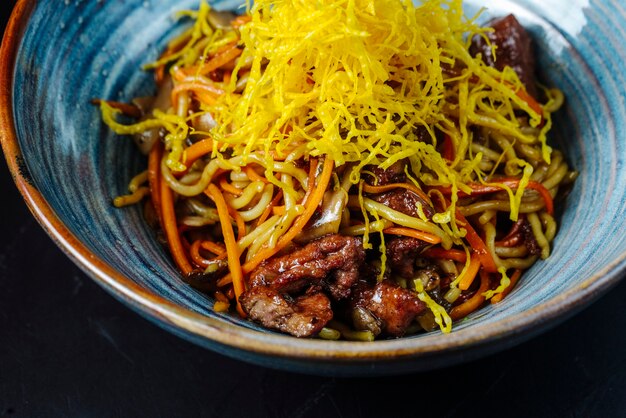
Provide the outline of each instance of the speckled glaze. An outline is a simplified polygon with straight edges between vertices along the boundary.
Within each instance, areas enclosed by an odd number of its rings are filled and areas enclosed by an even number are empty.
[[[110,198],[125,191],[128,180],[146,164],[129,139],[114,136],[101,124],[98,110],[88,103],[94,96],[122,101],[153,92],[151,75],[138,69],[155,58],[169,39],[185,25],[172,19],[175,10],[197,7],[197,0],[108,0],[20,1],[17,5],[2,44],[0,79],[0,129],[3,149],[17,185],[36,218],[62,249],[91,277],[119,300],[164,328],[184,338],[227,355],[263,365],[318,374],[353,375],[400,373],[443,366],[474,358],[516,344],[565,319],[611,288],[624,274],[626,263],[626,182],[624,164],[626,157],[626,65],[626,11],[622,1],[554,0],[471,0],[466,7],[471,14],[481,6],[489,8],[482,18],[514,12],[535,38],[544,83],[562,88],[567,98],[567,106],[556,119],[554,141],[581,174],[565,205],[561,204],[560,227],[551,258],[533,267],[504,303],[484,308],[456,326],[453,333],[446,336],[436,332],[397,340],[362,343],[297,339],[262,330],[238,317],[211,312],[211,299],[185,285],[162,247],[144,222],[138,208],[113,209]],[[213,2],[216,8],[233,10],[240,1]]]

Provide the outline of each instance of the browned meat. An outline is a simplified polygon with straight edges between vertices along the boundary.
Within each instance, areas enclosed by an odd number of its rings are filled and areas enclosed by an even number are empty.
[[[521,225],[521,232],[523,239],[525,245],[530,255],[541,255],[541,248],[537,242],[530,224],[525,217]]]
[[[367,183],[371,185],[383,186],[384,185],[396,183],[401,183],[406,181],[406,175],[404,171],[406,165],[404,161],[398,161],[386,169],[383,169],[374,165],[365,166],[364,171],[374,173],[375,179],[370,175],[365,175],[364,178]]]
[[[355,321],[355,326],[370,326],[363,323],[369,324],[374,328],[379,326],[385,334],[398,337],[404,335],[406,330],[416,317],[424,311],[425,307],[424,303],[419,300],[415,293],[400,287],[390,280],[385,280],[372,287],[362,282],[355,288],[351,300],[352,310],[359,309],[359,322]],[[363,316],[367,317],[370,315],[363,315],[362,310],[370,313],[378,320],[371,319],[360,321]]]
[[[274,257],[252,272],[250,280],[251,286],[268,286],[285,293],[294,293],[311,286],[320,286],[325,289],[337,300],[350,296],[351,288],[358,278],[359,269],[365,258],[365,253],[360,239],[333,234],[320,238],[293,252],[280,257]]]
[[[414,238],[406,237],[398,237],[387,240],[386,248],[388,264],[393,273],[401,277],[408,279],[414,278],[415,274],[415,262],[419,255],[428,245],[428,244],[423,241]]]
[[[470,50],[473,56],[481,52],[483,61],[490,66],[502,70],[507,66],[511,67],[517,74],[529,93],[537,98],[537,91],[534,78],[535,70],[535,62],[531,39],[527,32],[513,15],[506,16],[506,17],[492,20],[486,26],[493,27],[494,31],[486,34],[491,43],[496,46],[495,60],[489,45],[479,35],[473,38]]]
[[[374,200],[404,214],[415,217],[418,216],[417,211],[417,203],[421,203],[424,214],[429,218],[433,216],[435,212],[431,205],[418,195],[410,190],[402,189],[395,189],[379,194],[369,196]]]
[[[333,316],[330,301],[323,293],[307,294],[291,300],[276,290],[266,286],[259,286],[252,288],[241,295],[239,299],[244,312],[253,320],[268,328],[275,329],[299,337],[305,337],[317,334]]]

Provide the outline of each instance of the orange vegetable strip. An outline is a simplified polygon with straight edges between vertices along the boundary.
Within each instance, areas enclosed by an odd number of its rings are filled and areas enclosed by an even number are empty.
[[[384,233],[388,234],[405,236],[415,238],[422,241],[432,244],[437,244],[441,242],[440,238],[434,235],[424,232],[409,228],[403,227],[391,227],[383,230]]]
[[[192,91],[197,94],[201,96],[202,101],[206,101],[210,104],[214,104],[216,101],[216,97],[223,94],[223,90],[210,85],[198,82],[184,82],[177,85],[172,90],[171,95],[171,99],[172,103],[177,103],[177,98],[179,93],[187,90]]]
[[[528,93],[525,88],[521,87],[514,91],[518,97],[523,101],[527,103],[527,104],[532,110],[543,118],[543,106],[537,102],[535,98]],[[505,86],[506,85],[512,88],[515,87],[511,83],[505,82]]]
[[[200,268],[205,267],[209,265],[209,261],[200,255],[199,251],[201,244],[201,240],[197,240],[195,241],[194,241],[189,250],[190,256],[192,260],[196,265],[196,266]]]
[[[382,193],[399,188],[403,188],[409,190],[413,192],[422,198],[425,202],[430,202],[429,197],[421,190],[415,186],[411,184],[405,183],[394,183],[380,186],[376,186],[368,185],[365,181],[363,184],[363,191],[367,193],[373,194],[377,194]]]
[[[228,303],[230,302],[228,298],[221,292],[220,291],[216,291],[214,294],[216,300],[217,300],[224,303]]]
[[[549,192],[540,182],[530,181],[526,187],[528,189],[536,190],[542,197],[545,203],[546,211],[552,216],[554,212],[554,206],[552,197]],[[496,185],[489,184],[485,185],[478,183],[470,183],[466,185],[472,189],[472,194],[484,194],[498,192],[503,190],[502,188]],[[499,179],[497,182],[512,189],[518,189],[520,180],[516,179],[510,179]],[[451,195],[451,187],[434,187],[438,190],[443,194],[446,195]],[[463,192],[458,192],[459,197],[464,197],[469,195]]]
[[[243,192],[243,190],[237,188],[230,184],[225,177],[222,176],[219,182],[220,187],[226,192],[227,192],[236,196],[240,196]]]
[[[470,257],[470,261],[469,266],[467,270],[459,283],[459,289],[464,291],[469,289],[479,271],[481,265],[480,258],[476,256]]]
[[[186,275],[190,274],[194,270],[189,262],[185,253],[176,221],[172,191],[165,180],[161,177],[160,186],[160,190],[162,209],[163,225],[169,247],[175,262],[179,269]]]
[[[451,138],[448,134],[445,134],[444,139],[442,143],[442,157],[445,159],[449,161],[453,161],[455,157],[455,154],[454,145]]]
[[[286,211],[285,206],[276,206],[272,208],[272,214],[275,215],[284,215]]]
[[[520,229],[525,219],[523,215],[518,220],[513,226],[508,234],[503,238],[495,243],[496,246],[507,247],[511,247],[516,245],[520,242],[522,237],[520,231]]]
[[[491,303],[498,303],[512,291],[521,276],[522,269],[515,269],[515,270],[511,277],[510,278],[510,283],[508,287],[501,293],[494,295],[491,299]]]
[[[471,246],[472,250],[479,258],[483,267],[487,272],[492,273],[497,272],[497,267],[493,258],[486,245],[474,229],[462,214],[457,209],[456,216],[458,222],[462,223],[467,232],[465,238]]]
[[[244,317],[246,316],[242,309],[239,301],[239,297],[245,289],[239,251],[230,220],[228,206],[220,190],[214,184],[210,184],[207,190],[208,194],[213,200],[216,206],[220,220],[222,232],[227,252],[228,263],[234,289],[238,312]]]
[[[242,239],[246,234],[246,231],[245,222],[237,210],[229,206],[228,207],[229,213],[230,215],[234,220],[238,230],[238,234],[237,239],[238,241]]]
[[[199,141],[186,148],[183,155],[183,163],[189,168],[196,160],[205,155],[213,151],[213,141],[210,137]]]
[[[255,182],[256,181],[260,181],[265,183],[269,183],[269,180],[268,180],[264,177],[260,175],[250,166],[245,166],[244,171],[250,180],[251,181]]]
[[[226,84],[230,83],[232,73],[228,72],[224,72],[222,81],[225,85]]]
[[[231,21],[231,26],[235,29],[237,29],[247,23],[252,19],[249,15],[240,15]]]
[[[463,303],[453,308],[450,312],[450,316],[453,320],[457,320],[465,317],[480,307],[484,303],[485,299],[483,293],[487,291],[489,287],[489,277],[487,273],[481,270],[480,275],[481,280],[480,287],[472,297]]]
[[[220,256],[221,255],[226,254],[226,249],[220,244],[210,241],[206,240],[202,240],[200,244],[201,247],[211,252],[216,255]]]
[[[160,187],[160,164],[162,156],[162,145],[160,142],[156,142],[153,146],[149,154],[148,163],[148,173],[150,192],[152,203],[156,213],[157,217],[162,229],[164,229],[162,215]]]
[[[421,255],[427,258],[443,259],[452,260],[461,263],[466,263],[466,253],[463,251],[455,249],[446,250],[442,248],[438,247],[433,247],[422,252]]]
[[[268,206],[257,220],[255,226],[256,227],[257,227],[267,220],[267,219],[272,211],[273,211],[273,207],[277,205],[283,195],[282,190],[279,190],[275,197],[272,200]]]
[[[277,253],[293,240],[302,230],[306,225],[321,202],[330,181],[332,174],[334,163],[331,158],[326,157],[323,164],[323,169],[316,187],[311,181],[308,189],[313,190],[310,194],[308,199],[305,204],[305,211],[297,218],[292,226],[284,235],[280,237],[274,248],[266,248],[260,251],[250,260],[243,266],[243,272],[247,274],[255,268],[263,261],[269,258]]]
[[[215,70],[223,66],[238,57],[243,51],[237,47],[237,43],[233,41],[224,51],[220,51],[207,62],[203,64],[199,68],[196,66],[190,67],[184,71],[189,75],[193,75],[197,73],[201,75],[206,75]]]
[[[136,106],[132,104],[125,103],[114,101],[106,100],[105,102],[111,107],[115,109],[119,110],[124,114],[131,117],[136,118],[141,118],[142,114],[141,110]],[[92,99],[91,103],[99,106],[103,100],[101,99]]]

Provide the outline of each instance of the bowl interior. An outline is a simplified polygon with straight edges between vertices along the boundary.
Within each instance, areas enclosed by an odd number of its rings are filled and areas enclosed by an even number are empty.
[[[13,88],[14,117],[19,144],[32,182],[67,229],[99,259],[143,288],[191,311],[245,328],[258,328],[253,324],[232,315],[213,313],[211,299],[185,284],[151,229],[145,224],[139,206],[116,210],[110,202],[114,196],[125,193],[128,181],[147,165],[130,138],[116,137],[102,124],[98,108],[89,104],[92,97],[123,101],[153,93],[152,74],[141,71],[141,66],[155,59],[168,41],[186,25],[171,18],[177,10],[197,7],[197,0],[177,0],[108,2],[87,0],[55,4],[51,2],[37,2],[18,51]],[[482,6],[488,7],[480,19],[512,13],[532,32],[537,52],[542,82],[564,90],[567,106],[556,116],[552,142],[581,174],[567,200],[560,203],[560,226],[550,259],[535,264],[504,303],[488,306],[455,326],[454,339],[435,332],[392,342],[374,342],[405,347],[441,347],[446,341],[460,343],[493,327],[503,332],[520,323],[526,326],[541,317],[541,310],[567,291],[571,296],[559,309],[593,295],[575,290],[598,283],[605,285],[624,267],[626,244],[624,223],[625,193],[624,163],[626,151],[623,135],[626,116],[623,100],[625,81],[624,12],[615,2],[601,1],[592,7],[587,0],[564,3],[554,0],[484,1],[474,0],[467,2],[468,13],[473,14]],[[307,340],[294,343],[311,347],[331,347],[325,342]],[[600,272],[609,274],[590,282],[586,280]],[[218,7],[229,8],[232,4],[222,2]]]

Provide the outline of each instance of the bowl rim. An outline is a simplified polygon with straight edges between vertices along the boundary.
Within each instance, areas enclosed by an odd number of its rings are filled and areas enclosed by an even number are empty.
[[[175,304],[141,287],[91,252],[59,219],[50,205],[33,184],[25,164],[17,136],[13,114],[13,81],[18,49],[37,0],[18,0],[13,10],[2,40],[0,56],[0,140],[10,172],[31,213],[56,244],[86,273],[97,283],[122,301],[158,323],[180,329],[192,337],[210,341],[221,346],[263,356],[272,356],[328,362],[340,360],[356,362],[371,361],[393,361],[422,358],[448,354],[502,341],[514,335],[523,339],[556,324],[582,308],[607,291],[623,277],[626,270],[626,251],[619,255],[613,262],[586,279],[579,285],[524,312],[470,329],[459,330],[437,340],[434,344],[428,339],[402,339],[368,342],[339,342],[310,339],[299,339],[289,336],[258,331],[227,323],[218,319],[207,317]]]

